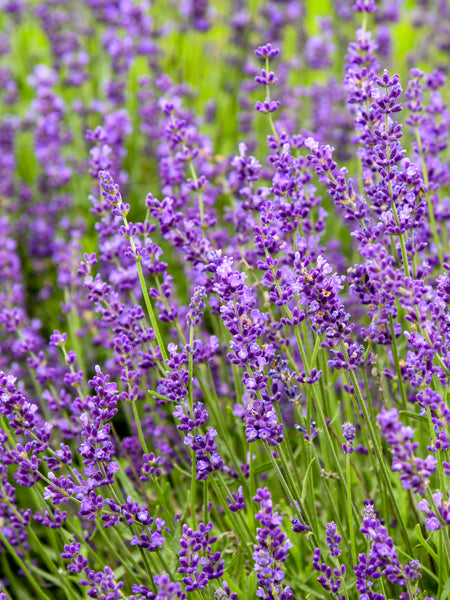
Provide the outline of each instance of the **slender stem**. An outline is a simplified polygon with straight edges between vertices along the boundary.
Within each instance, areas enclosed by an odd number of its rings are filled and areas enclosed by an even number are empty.
[[[194,406],[192,385],[193,383],[193,354],[194,328],[191,326],[189,330],[189,340],[191,351],[189,354],[188,373],[188,388],[189,408],[191,415],[191,417],[194,421]],[[194,531],[196,528],[196,510],[195,506],[196,496],[196,483],[197,461],[196,455],[194,449],[192,451],[191,487],[190,501],[191,505],[191,515]]]
[[[407,408],[407,401],[405,389],[404,387],[399,358],[395,333],[394,323],[393,318],[391,313],[389,316],[392,342],[392,353],[396,370],[398,387],[399,387],[402,399],[403,407],[405,411]]]
[[[199,382],[205,397],[211,396],[211,400],[207,405],[211,410],[211,412],[218,430],[220,434],[220,438],[224,443],[228,451],[229,455],[238,471],[240,464],[244,461],[240,461],[227,434],[230,430],[229,424],[225,421],[224,416],[221,412],[220,408],[219,401],[214,383],[210,365],[208,364],[205,368],[210,387],[208,391],[206,386],[200,378]],[[240,480],[247,493],[249,493],[249,487],[244,476]]]
[[[168,357],[163,340],[161,335],[156,317],[154,313],[144,276],[141,263],[140,258],[136,258],[136,262],[139,279],[145,303],[155,335],[161,354],[165,361]],[[133,253],[136,257],[136,245],[133,238],[130,235],[129,240]],[[128,229],[129,225],[126,216],[123,216],[124,225]]]
[[[429,182],[428,171],[424,155],[422,142],[420,134],[419,127],[416,127],[415,131],[417,144],[421,161],[423,178],[426,190],[427,203],[431,229],[439,259],[440,265],[442,266],[444,261],[442,252],[441,243],[437,229],[433,205],[429,191]]]
[[[268,118],[271,129],[275,138],[277,142],[278,145],[279,143],[279,137],[277,132],[273,121],[272,115],[269,111],[268,116]],[[266,101],[270,101],[270,87],[271,86],[267,85],[265,86],[266,90]],[[269,59],[267,56],[265,60],[266,73],[268,74],[269,72]]]
[[[148,455],[149,454],[148,447],[145,440],[141,424],[139,415],[136,401],[132,401],[132,407],[135,420],[135,422],[138,432],[139,437],[144,454]]]
[[[211,476],[211,482],[218,499],[236,529],[236,531],[238,538],[244,545],[245,551],[251,559],[252,553],[249,546],[253,543],[253,537],[246,521],[240,517],[239,512],[234,513],[230,510],[224,493],[221,487],[221,480],[220,475],[217,471],[218,480]]]
[[[283,475],[277,462],[274,457],[271,449],[266,441],[264,441],[264,446],[267,454],[269,458],[276,473],[280,483],[293,509],[297,511],[299,517],[303,520],[305,520],[299,509],[298,504],[291,491],[288,484],[285,479]],[[312,519],[308,517],[305,507],[301,507],[303,511],[307,517],[307,524],[312,525]],[[315,538],[315,534],[311,527],[312,538]],[[317,547],[317,540],[314,540]]]
[[[197,526],[196,523],[196,511],[195,506],[196,506],[195,502],[196,494],[196,479],[197,461],[196,456],[194,451],[192,451],[192,465],[191,476],[190,499],[191,511],[192,525],[193,529],[195,530]]]
[[[448,572],[448,567],[450,564],[450,541],[447,529],[446,522],[441,529],[443,537],[444,544],[445,550],[445,554],[447,558],[447,563],[448,563],[446,571]],[[427,489],[426,494],[428,501],[431,505],[432,509],[439,520],[440,512],[435,500],[430,490],[431,489]]]
[[[405,274],[408,279],[411,279],[411,275],[405,243],[404,234],[400,234],[399,236],[403,265]],[[391,204],[393,212],[394,218],[397,226],[400,226],[400,221],[397,209],[394,202]]]
[[[346,466],[347,488],[347,509],[349,526],[351,546],[353,564],[356,565],[357,563],[357,558],[355,538],[355,533],[353,525],[352,499],[351,488],[351,475],[350,454],[346,454]]]
[[[209,503],[208,486],[207,481],[203,481],[203,515],[204,523],[207,523],[208,519],[208,501]]]
[[[248,504],[248,512],[251,523],[253,526],[254,522],[253,498],[255,497],[255,483],[253,469],[254,471],[254,462],[252,448],[252,444],[248,442],[249,478],[250,496],[250,500]]]
[[[0,539],[14,560],[22,571],[39,598],[43,600],[52,600],[43,591],[40,585],[36,581],[28,569],[25,564],[12,547],[7,539],[4,535],[0,529]]]
[[[188,368],[189,378],[188,382],[188,386],[189,404],[191,413],[191,417],[194,418],[193,409],[194,409],[193,392],[193,371],[194,367],[193,358],[194,329],[191,325],[189,332],[189,343],[191,351],[190,353],[189,351]]]
[[[397,497],[391,483],[387,469],[372,420],[369,413],[357,379],[353,370],[349,370],[349,375],[356,393],[359,405],[364,417],[364,424],[368,429],[384,480],[389,491],[390,499],[394,507],[398,517],[403,536],[408,547],[408,551],[412,554],[412,549],[406,525],[398,503]],[[348,363],[349,360],[347,349],[344,343],[341,343],[341,348]]]

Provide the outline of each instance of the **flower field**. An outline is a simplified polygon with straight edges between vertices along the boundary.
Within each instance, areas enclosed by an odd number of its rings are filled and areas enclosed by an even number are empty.
[[[0,600],[246,600],[447,600],[450,596],[450,196],[449,103],[450,5],[444,0],[0,0]]]

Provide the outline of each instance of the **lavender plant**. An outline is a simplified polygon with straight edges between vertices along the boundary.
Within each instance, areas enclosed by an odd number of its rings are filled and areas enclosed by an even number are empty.
[[[1,2],[0,71],[0,229],[0,599],[193,600],[327,598],[351,600],[442,600],[450,595],[450,459],[449,455],[450,299],[448,101],[446,77],[449,11],[445,2],[366,0],[308,3],[295,0],[150,2],[133,0]]]

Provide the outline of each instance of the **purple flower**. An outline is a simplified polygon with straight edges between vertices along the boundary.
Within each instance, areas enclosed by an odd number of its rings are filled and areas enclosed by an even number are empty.
[[[16,378],[12,376],[8,376],[4,373],[0,373],[0,413],[4,415],[8,418],[10,426],[16,435],[25,433],[27,435],[36,425],[36,413],[38,410],[38,406],[28,401],[24,393],[15,387]]]
[[[207,584],[209,580],[222,577],[224,570],[224,561],[221,557],[221,553],[212,549],[212,545],[217,541],[217,537],[208,535],[212,528],[212,522],[205,525],[200,522],[198,531],[193,530],[186,525],[183,525],[183,533],[180,543],[181,548],[179,554],[180,567],[178,568],[178,572],[186,575],[183,579],[183,583],[185,583],[187,592],[203,589]]]
[[[279,598],[288,600],[292,599],[292,592],[289,587],[282,588],[281,583],[286,575],[280,565],[287,560],[289,549],[293,547],[292,543],[281,529],[283,518],[273,511],[271,495],[267,488],[257,490],[254,501],[261,506],[255,517],[260,522],[262,527],[257,528],[257,533],[253,556],[255,563],[254,567],[260,587],[256,594],[265,600],[272,600],[274,590]]]
[[[262,114],[273,113],[277,111],[281,104],[279,101],[265,99],[263,102],[257,101],[255,105],[256,110]]]
[[[252,442],[258,440],[266,440],[269,445],[274,446],[278,445],[283,439],[283,424],[279,423],[275,410],[272,404],[255,400],[253,403],[249,404],[245,412],[243,419],[246,425],[245,430],[248,442]]]
[[[149,481],[151,475],[157,478],[161,475],[162,469],[157,465],[160,465],[162,460],[160,456],[156,457],[153,452],[148,455],[144,454],[142,458],[142,462],[140,480],[146,482],[144,481]]]
[[[265,58],[269,59],[273,58],[279,54],[279,49],[278,49],[274,47],[269,43],[268,44],[261,46],[258,47],[255,51],[255,55],[260,58]]]
[[[231,591],[226,581],[223,581],[223,583],[221,587],[217,589],[217,590],[214,595],[214,600],[238,600],[238,594]]]
[[[191,432],[205,424],[208,418],[208,414],[202,402],[195,403],[193,410],[193,416],[190,415],[190,409],[186,400],[183,405],[177,405],[174,412],[172,414],[180,423],[176,428],[181,431]]]
[[[414,452],[419,447],[419,443],[411,441],[414,435],[414,430],[410,427],[406,427],[399,421],[398,414],[398,409],[389,410],[383,409],[377,418],[383,434],[387,442],[392,448],[392,470],[400,472],[400,477],[404,489],[411,489],[416,493],[424,494],[429,484],[429,478],[436,471],[437,465],[437,461],[433,456],[429,455],[424,459],[414,456]]]
[[[376,579],[383,575],[392,583],[405,587],[407,586],[407,580],[411,581],[415,581],[421,576],[417,574],[420,567],[418,561],[413,561],[408,565],[404,566],[400,563],[394,543],[393,539],[389,536],[387,530],[376,515],[373,503],[367,503],[364,513],[363,525],[360,530],[370,542],[371,546],[368,558],[359,555],[360,564],[354,569],[357,576],[357,586],[360,591],[363,586],[365,590],[372,585],[366,583],[368,578]]]
[[[217,470],[221,470],[224,464],[223,460],[217,450],[217,446],[214,440],[217,435],[215,428],[209,428],[205,435],[197,435],[195,436],[190,433],[184,437],[184,443],[195,452],[197,469],[196,475],[196,479],[203,480],[207,480],[209,474]]]
[[[318,547],[314,551],[312,564],[314,569],[320,573],[321,573],[317,579],[317,580],[321,585],[324,590],[332,594],[338,600],[344,600],[345,596],[344,594],[340,595],[339,590],[342,583],[342,577],[345,575],[346,569],[344,564],[339,568],[335,568],[333,569],[326,564],[320,562],[321,552]]]
[[[133,593],[139,595],[139,597],[134,595],[130,596],[130,600],[139,600],[143,599],[154,600],[186,600],[186,596],[182,591],[180,583],[176,582],[172,582],[168,574],[164,573],[153,577],[157,592],[155,595],[147,586],[134,584],[132,588]]]
[[[73,573],[78,573],[82,572],[89,562],[80,553],[81,544],[78,542],[73,542],[69,544],[64,546],[64,552],[61,554],[61,558],[70,559],[71,563],[67,565],[67,569]]]
[[[375,0],[356,0],[353,5],[353,10],[357,12],[368,13],[374,13],[378,12],[378,8],[376,5]]]
[[[84,568],[85,579],[80,580],[78,583],[83,586],[89,587],[89,590],[86,592],[89,597],[94,598],[101,598],[111,600],[119,600],[122,596],[123,582],[115,582],[115,574],[109,566],[105,566],[103,570],[97,572],[87,567]]]
[[[138,512],[137,515],[138,519],[145,523],[146,529],[141,531],[138,535],[134,535],[131,541],[131,545],[137,545],[153,553],[163,546],[166,538],[161,533],[165,525],[165,521],[159,518],[149,518],[143,515]]]
[[[64,346],[67,340],[67,334],[65,333],[61,334],[59,331],[55,330],[53,334],[50,337],[50,345],[60,347]]]
[[[432,495],[433,499],[438,511],[438,515],[434,512],[435,508],[434,505],[431,509],[427,500],[423,499],[418,503],[417,508],[426,513],[427,517],[425,521],[426,528],[431,531],[440,530],[443,524],[450,525],[450,494],[447,490],[448,499],[443,502],[444,494],[441,492],[437,492]]]
[[[204,309],[206,306],[204,300],[206,297],[206,289],[202,286],[197,286],[195,289],[189,305],[189,311],[187,314],[186,319],[188,326],[193,327],[197,325],[200,321],[203,314]]]
[[[348,422],[342,425],[342,431],[345,442],[342,446],[345,455],[352,454],[354,450],[354,440],[356,436],[356,428],[350,423]]]
[[[431,418],[436,434],[436,439],[433,445],[429,445],[427,449],[432,452],[436,452],[440,450],[445,451],[450,447],[450,443],[446,429],[447,424],[450,423],[450,411],[439,394],[430,388],[425,388],[417,394],[416,399],[419,406],[422,407],[424,414],[429,407]]]
[[[229,497],[226,498],[229,507],[232,512],[237,512],[245,508],[245,503],[244,499],[242,486],[240,486],[237,493],[232,492],[232,502]]]
[[[42,514],[37,512],[33,515],[35,520],[43,525],[52,529],[58,529],[63,526],[67,519],[67,511],[62,511],[58,508],[54,509],[54,514],[50,514],[47,510],[44,510]]]
[[[184,0],[180,6],[180,13],[186,17],[188,26],[191,26],[199,31],[204,32],[208,30],[211,26],[210,19],[211,18],[210,11],[211,13],[210,5],[208,0]]]
[[[373,555],[368,558],[366,554],[358,554],[358,564],[354,566],[354,572],[356,576],[356,588],[360,593],[362,598],[366,598],[369,600],[385,600],[384,594],[373,592],[372,589],[375,581],[380,578],[382,574],[378,569],[377,560]]]
[[[330,552],[331,556],[338,557],[343,551],[339,548],[342,538],[341,536],[337,534],[337,527],[334,522],[326,523],[326,539]]]
[[[320,25],[325,35],[319,36],[312,36],[308,38],[305,47],[305,58],[310,67],[316,70],[324,70],[331,66],[332,62],[332,58],[330,55],[334,52],[335,48],[334,44],[330,40],[332,33],[330,25],[332,25],[326,20],[322,18]]]

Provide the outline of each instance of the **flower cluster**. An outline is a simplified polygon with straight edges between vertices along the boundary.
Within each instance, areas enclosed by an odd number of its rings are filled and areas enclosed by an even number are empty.
[[[262,527],[257,529],[257,542],[254,546],[253,558],[255,562],[255,569],[260,587],[257,594],[266,600],[271,600],[275,596],[283,600],[290,600],[293,596],[292,592],[289,587],[283,587],[282,582],[286,575],[280,566],[287,560],[289,550],[293,545],[285,533],[281,531],[282,518],[279,514],[273,511],[271,495],[267,487],[259,490],[253,500],[260,505],[256,518],[260,523]]]
[[[322,4],[291,0],[233,0],[227,5],[208,0],[160,3],[147,0],[4,0],[1,4],[0,65],[0,544],[1,598],[162,600],[196,598],[285,600],[326,595],[337,600],[444,598],[450,576],[450,458],[448,390],[450,383],[450,154],[446,70],[450,13],[445,1],[334,0],[324,16]],[[284,529],[286,522],[297,538],[294,546]],[[404,45],[397,37],[412,31]]]
[[[419,443],[411,441],[414,436],[414,430],[410,427],[406,427],[400,422],[397,409],[388,410],[383,409],[378,417],[378,422],[381,427],[382,433],[388,444],[392,446],[392,470],[400,472],[400,478],[405,489],[411,489],[416,493],[424,494],[429,484],[429,478],[435,471],[437,467],[437,461],[434,456],[429,455],[424,459],[415,456],[414,451],[419,447]]]

